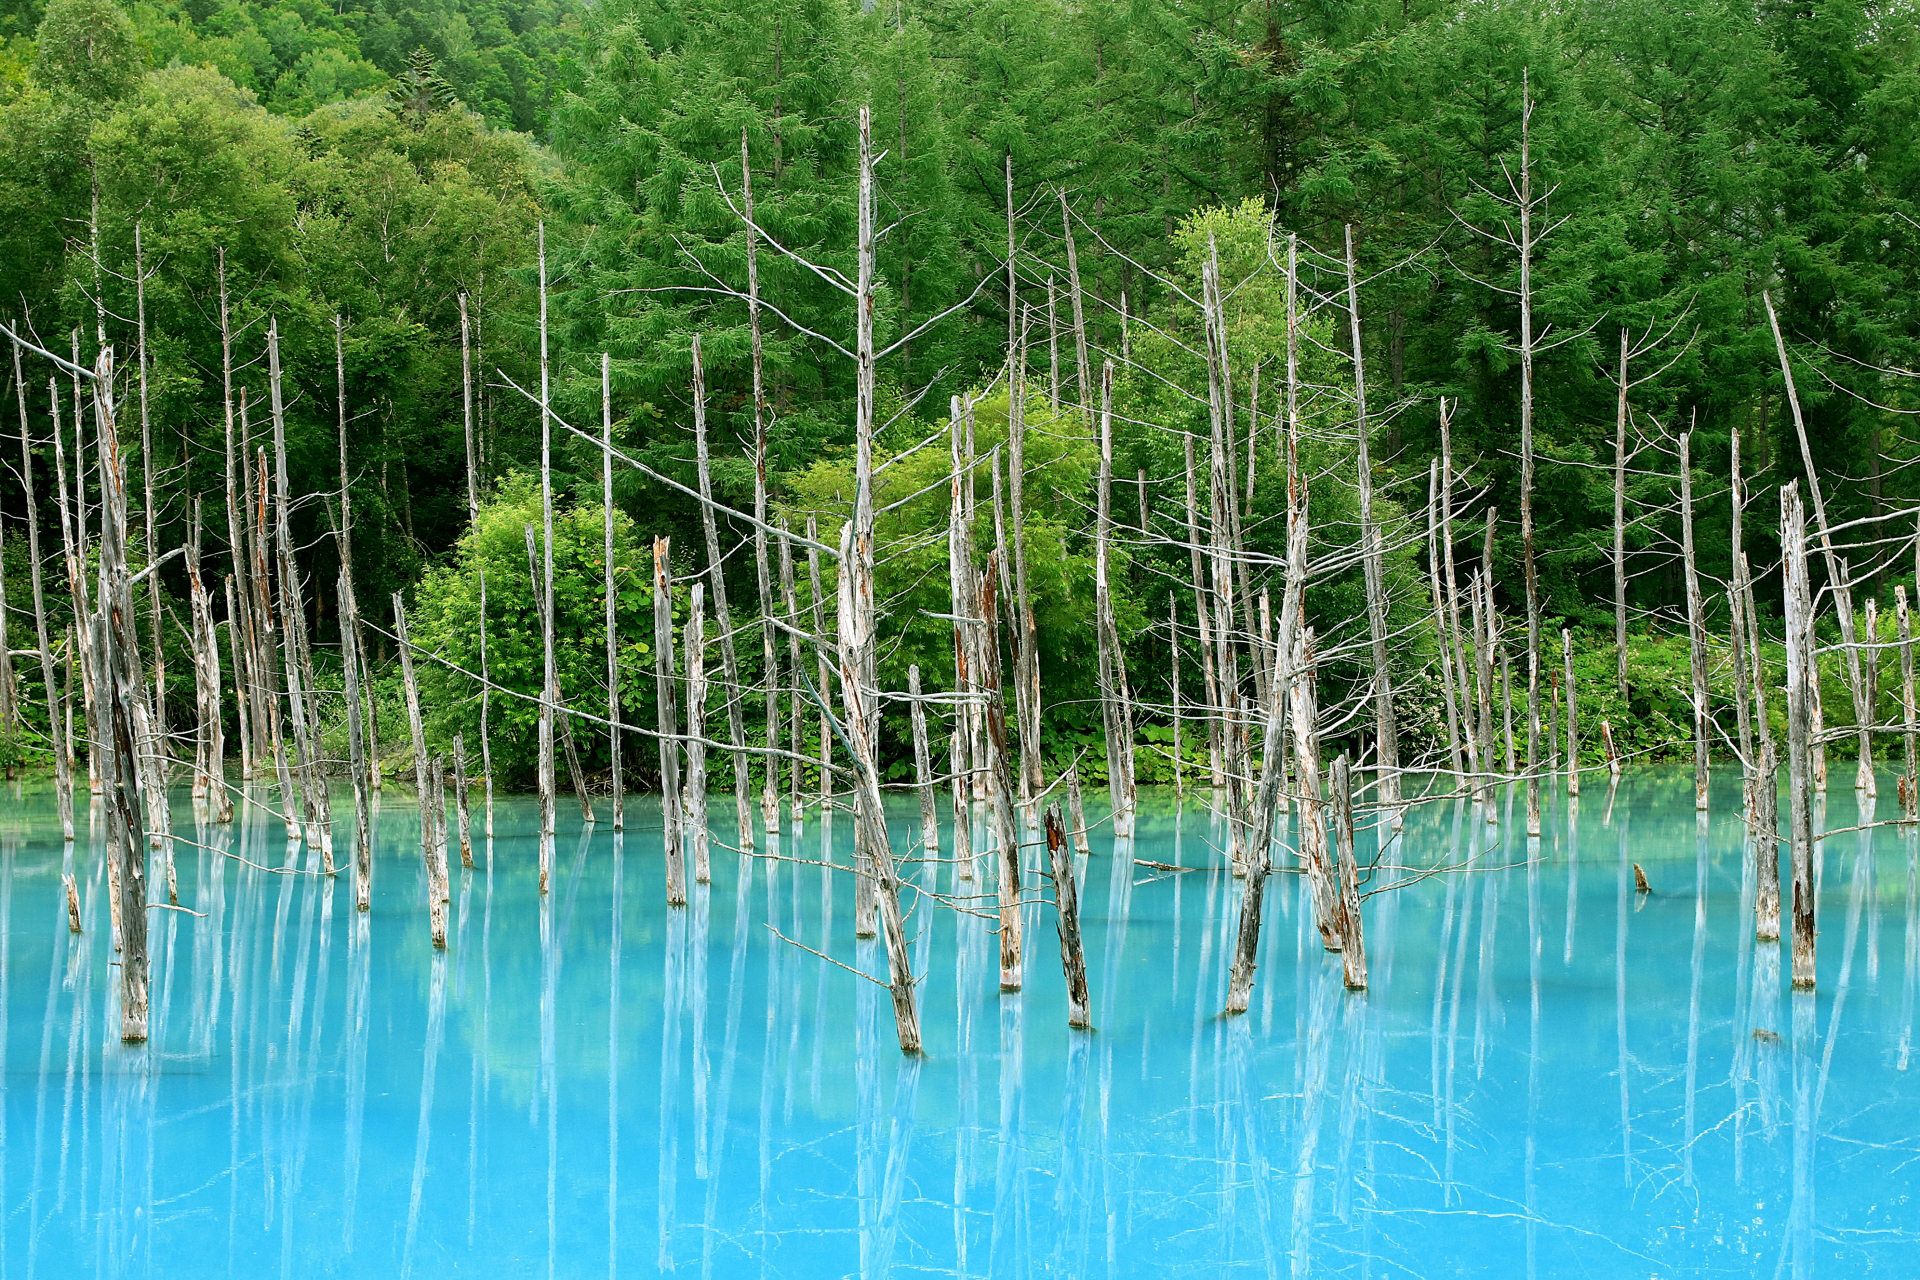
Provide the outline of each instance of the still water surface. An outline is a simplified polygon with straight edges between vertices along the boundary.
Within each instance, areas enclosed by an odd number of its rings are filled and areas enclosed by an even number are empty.
[[[353,912],[350,880],[257,870],[309,865],[257,803],[230,829],[197,827],[183,796],[175,807],[182,912],[152,912],[154,1040],[139,1051],[120,1047],[97,820],[71,855],[86,932],[69,933],[59,884],[64,855],[49,797],[31,790],[0,795],[0,1040],[7,1054],[0,1141],[0,1276],[1168,1275],[1571,1276],[1920,1274],[1920,1096],[1910,1064],[1920,920],[1914,836],[1891,825],[1822,842],[1818,994],[1788,992],[1777,947],[1752,943],[1735,777],[1716,775],[1716,811],[1697,822],[1689,772],[1631,773],[1611,802],[1593,780],[1577,809],[1555,795],[1536,860],[1527,859],[1522,800],[1503,798],[1497,828],[1453,802],[1418,807],[1383,861],[1402,868],[1471,865],[1367,900],[1373,990],[1356,997],[1316,941],[1297,876],[1276,881],[1251,1014],[1220,1018],[1238,895],[1206,804],[1151,796],[1130,851],[1099,831],[1079,870],[1096,1030],[1069,1032],[1050,906],[1029,907],[1025,993],[1000,996],[992,922],[916,901],[909,919],[927,1048],[921,1059],[899,1055],[885,991],[776,938],[767,926],[871,973],[885,958],[853,937],[852,881],[813,864],[850,859],[851,820],[810,821],[773,862],[715,849],[713,883],[666,909],[657,805],[630,804],[628,831],[562,829],[551,895],[537,895],[534,804],[503,799],[478,871],[453,869],[448,951],[430,949],[414,809],[401,794],[384,798],[372,914]],[[945,894],[978,892],[948,864],[912,873]],[[1853,794],[1835,789],[1825,827],[1856,824]],[[894,812],[897,848],[914,838],[917,807]],[[715,797],[716,836],[729,838],[732,806]],[[1655,892],[1633,893],[1632,863],[1644,866]],[[1383,864],[1375,886],[1409,878]]]

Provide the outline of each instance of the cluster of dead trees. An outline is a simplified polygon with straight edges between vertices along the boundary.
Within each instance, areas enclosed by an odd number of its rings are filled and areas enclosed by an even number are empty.
[[[1193,766],[1225,818],[1225,859],[1244,884],[1225,1005],[1245,1012],[1257,969],[1266,879],[1278,870],[1307,876],[1316,927],[1349,987],[1367,986],[1357,814],[1392,842],[1408,804],[1470,796],[1492,824],[1496,786],[1525,784],[1527,836],[1541,835],[1542,787],[1555,778],[1578,795],[1582,738],[1571,634],[1545,634],[1534,521],[1532,261],[1540,234],[1524,142],[1506,243],[1519,256],[1523,729],[1515,741],[1513,648],[1496,610],[1490,553],[1496,513],[1481,506],[1487,547],[1463,573],[1455,563],[1460,497],[1446,400],[1424,510],[1424,573],[1409,578],[1388,567],[1421,551],[1417,521],[1377,493],[1352,228],[1342,254],[1320,254],[1290,234],[1271,238],[1267,263],[1284,288],[1284,341],[1236,387],[1225,280],[1216,251],[1191,303],[1192,329],[1155,331],[1205,369],[1205,386],[1177,387],[1206,416],[1207,434],[1181,432],[1184,472],[1155,484],[1178,491],[1151,511],[1144,471],[1136,524],[1114,509],[1116,375],[1172,378],[1138,363],[1123,294],[1118,351],[1096,344],[1077,258],[1084,232],[1063,193],[1065,323],[1054,305],[1053,267],[1021,254],[1008,165],[1006,452],[975,449],[974,409],[985,394],[952,398],[944,434],[949,462],[946,536],[953,688],[928,691],[911,669],[905,691],[882,689],[877,656],[892,604],[878,595],[877,568],[898,551],[876,539],[876,366],[915,335],[878,347],[874,330],[876,204],[867,113],[862,111],[857,268],[852,276],[815,269],[845,292],[854,315],[851,347],[820,338],[855,365],[854,492],[835,536],[770,504],[758,254],[787,252],[756,224],[750,177],[735,206],[746,230],[746,279],[738,292],[752,327],[755,480],[752,511],[714,499],[702,354],[691,344],[695,485],[689,486],[614,447],[609,361],[602,357],[602,420],[598,434],[566,422],[553,407],[542,236],[539,389],[496,372],[539,410],[542,527],[526,529],[544,677],[538,690],[508,689],[488,672],[483,581],[479,670],[462,672],[481,702],[479,773],[457,737],[444,757],[426,739],[417,664],[443,661],[411,640],[404,599],[393,597],[433,947],[445,947],[451,855],[475,865],[470,791],[484,787],[486,855],[491,856],[493,770],[488,708],[494,696],[538,702],[539,888],[548,891],[563,755],[585,822],[597,818],[575,744],[577,732],[608,737],[612,825],[626,821],[623,738],[651,738],[658,752],[667,904],[707,879],[717,843],[742,855],[777,856],[783,800],[797,826],[811,805],[853,812],[856,933],[883,939],[900,1047],[921,1046],[903,897],[996,918],[1000,986],[1011,993],[1024,984],[1025,916],[1050,882],[1069,994],[1069,1023],[1091,1026],[1074,857],[1108,823],[1115,857],[1131,857],[1143,720],[1171,724],[1175,787]],[[168,790],[180,766],[211,821],[230,821],[235,796],[270,778],[290,842],[303,842],[335,874],[331,780],[345,772],[355,808],[350,830],[356,906],[371,909],[373,793],[383,786],[368,633],[353,587],[345,380],[337,339],[341,484],[325,505],[339,547],[340,691],[317,674],[290,493],[277,328],[267,328],[268,428],[236,381],[222,277],[225,569],[216,583],[202,555],[200,497],[185,547],[156,548],[143,319],[132,371],[101,335],[96,359],[51,350],[12,326],[31,565],[34,647],[10,651],[0,630],[0,713],[18,722],[13,657],[37,658],[50,726],[58,807],[72,841],[75,780],[82,772],[105,812],[120,953],[122,1038],[147,1035],[145,937],[150,857],[174,898]],[[1020,299],[1044,270],[1051,406],[1065,405],[1099,453],[1091,503],[1095,631],[1109,807],[1089,823],[1076,761],[1050,782],[1026,522],[1027,401],[1036,315]],[[1778,341],[1787,392],[1808,471],[1812,534],[1797,486],[1782,487],[1793,982],[1814,982],[1813,797],[1825,782],[1815,599],[1831,596],[1853,700],[1859,786],[1869,793],[1879,644],[1874,604],[1857,636],[1845,531],[1828,520],[1783,339]],[[1728,742],[1742,767],[1762,938],[1779,936],[1776,783],[1769,679],[1740,516],[1746,500],[1735,438],[1731,476],[1734,580],[1726,584],[1737,732],[1712,713],[1710,635],[1693,528],[1689,435],[1677,436],[1698,805],[1706,807],[1710,757]],[[705,563],[691,582],[691,611],[676,629],[670,542],[653,542],[654,723],[631,723],[623,687],[613,577],[615,469],[628,467],[698,503]],[[607,518],[605,706],[563,699],[555,665],[553,447],[569,435],[598,451]],[[1129,669],[1115,608],[1115,551],[1123,542],[1175,569],[1166,624],[1172,662],[1170,700],[1154,703]],[[28,424],[27,361],[49,367],[60,561],[76,622],[52,636],[42,580],[36,444]],[[136,612],[144,579],[151,638],[169,624],[156,571],[182,556],[187,579],[196,722],[167,725],[163,646],[142,648]],[[905,713],[913,746],[917,839],[900,849],[887,820],[879,742],[883,715]],[[1317,540],[1302,444],[1337,438],[1337,479],[1353,491],[1358,524]],[[1621,334],[1613,563],[1624,684],[1628,368],[1655,345]],[[1444,723],[1424,744],[1399,724],[1395,681],[1430,646]],[[1310,317],[1339,315],[1350,381],[1331,399],[1301,374]],[[1284,555],[1254,549],[1253,475],[1264,444],[1284,472]],[[1359,565],[1365,618],[1320,634],[1307,603],[1308,585]],[[1896,595],[1906,763],[1900,802],[1912,822],[1917,732],[1912,643],[1904,590]],[[741,619],[728,592],[721,526],[750,529],[757,608]],[[138,413],[145,491],[145,566],[130,562],[129,462],[120,423]],[[736,844],[724,846],[708,818],[709,753],[730,759]],[[1368,674],[1343,696],[1325,697],[1319,674],[1331,657],[1350,659]],[[346,760],[329,759],[321,728],[343,706]],[[471,465],[475,369],[463,360],[463,404]],[[1263,417],[1258,387],[1268,365],[1283,387]],[[1328,762],[1322,736],[1334,728],[1356,753]],[[1609,725],[1598,724],[1610,777],[1622,769]],[[1196,654],[1200,690],[1183,692],[1179,661]],[[226,724],[237,724],[238,782],[229,777]],[[1188,765],[1186,735],[1204,736],[1204,767]],[[795,584],[803,557],[812,593],[804,611]],[[746,722],[751,695],[765,708],[764,733]],[[1816,540],[1825,585],[1816,589],[1807,549]],[[820,791],[803,795],[803,775],[817,770]]]

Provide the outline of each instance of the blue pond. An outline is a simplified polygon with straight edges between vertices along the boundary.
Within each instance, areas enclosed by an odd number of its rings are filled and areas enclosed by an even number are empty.
[[[1500,797],[1497,827],[1452,801],[1418,806],[1374,873],[1366,910],[1373,990],[1353,996],[1313,934],[1298,876],[1275,881],[1251,1013],[1219,1017],[1240,887],[1222,868],[1220,820],[1200,801],[1151,796],[1131,850],[1098,831],[1080,873],[1096,1030],[1070,1033],[1049,904],[1029,907],[1025,992],[1001,996],[992,921],[908,898],[927,1053],[900,1055],[884,990],[775,936],[767,926],[855,968],[881,973],[884,957],[853,938],[852,879],[816,864],[850,859],[851,819],[811,820],[768,860],[715,847],[713,882],[667,909],[657,806],[635,802],[628,831],[562,829],[551,894],[537,894],[534,804],[502,799],[477,871],[453,870],[448,951],[430,948],[414,807],[390,792],[379,815],[374,911],[353,911],[350,878],[320,879],[259,802],[228,828],[197,827],[183,796],[175,810],[181,911],[152,911],[154,1040],[122,1049],[97,820],[70,855],[86,931],[69,933],[62,896],[63,846],[45,793],[0,797],[0,1035],[7,1066],[0,1133],[0,1276],[1118,1275],[1646,1276],[1920,1274],[1920,1219],[1910,1199],[1920,1148],[1920,1091],[1910,1067],[1920,929],[1914,836],[1893,824],[1858,832],[1853,794],[1836,788],[1821,819],[1819,991],[1789,993],[1777,946],[1753,944],[1735,776],[1716,774],[1713,813],[1697,821],[1688,772],[1630,773],[1613,798],[1592,778],[1577,808],[1553,793],[1537,857],[1528,859],[1522,798]],[[944,863],[911,874],[948,896],[991,891]],[[918,809],[895,811],[896,845],[912,841]],[[731,804],[715,797],[716,837],[730,838]],[[1636,861],[1654,892],[1633,892]]]

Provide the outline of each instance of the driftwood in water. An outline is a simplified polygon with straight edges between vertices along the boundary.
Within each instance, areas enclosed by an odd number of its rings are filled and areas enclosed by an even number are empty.
[[[656,536],[653,545],[653,586],[654,644],[658,735],[663,821],[663,841],[668,905],[673,906],[687,905],[680,786],[678,721],[674,693],[674,650],[670,600],[669,539]]]
[[[1780,489],[1787,666],[1789,773],[1789,839],[1792,863],[1792,983],[1795,988],[1811,989],[1815,982],[1815,912],[1813,877],[1813,765],[1811,749],[1812,689],[1815,682],[1813,603],[1807,565],[1805,515],[1796,486],[1789,484]]]
[[[913,663],[909,668],[908,679],[911,731],[915,764],[915,785],[921,812],[921,843],[924,855],[930,857],[937,853],[939,845],[938,824],[934,785],[932,779],[928,732],[919,665]]]
[[[1355,832],[1350,772],[1346,756],[1342,755],[1335,760],[1330,772],[1334,828],[1341,897],[1340,920],[1343,942],[1343,973],[1345,986],[1350,990],[1365,990],[1368,985],[1368,969],[1363,930],[1355,848]]]
[[[69,931],[73,934],[82,934],[83,930],[80,908],[75,880],[71,872],[62,872]]]
[[[706,722],[709,687],[705,666],[705,636],[704,583],[695,582],[691,588],[690,609],[684,632],[684,661],[687,704],[686,717],[686,767],[681,804],[684,826],[691,837],[695,883],[711,883],[711,844],[708,820]]]
[[[1062,823],[1059,808],[1057,804],[1048,807],[1043,818],[1056,903],[1061,957],[1068,993],[1069,1027],[1090,1029],[1090,1004],[1085,957],[1080,930],[1077,887],[1074,876],[1074,859]]]

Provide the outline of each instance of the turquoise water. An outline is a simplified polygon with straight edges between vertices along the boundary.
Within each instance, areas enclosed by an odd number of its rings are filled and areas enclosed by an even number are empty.
[[[1527,861],[1520,800],[1504,797],[1497,829],[1452,802],[1416,808],[1388,860],[1406,867],[1471,864],[1366,902],[1373,990],[1352,996],[1312,933],[1298,877],[1276,880],[1251,1014],[1220,1018],[1238,895],[1205,804],[1150,797],[1131,852],[1098,832],[1080,875],[1096,1030],[1070,1033],[1049,907],[1029,907],[1026,991],[1002,997],[990,921],[915,902],[910,918],[927,1053],[901,1057],[885,991],[775,938],[765,925],[872,973],[885,965],[872,944],[854,942],[851,881],[811,863],[850,855],[851,818],[809,823],[775,863],[715,849],[713,883],[666,909],[657,807],[635,803],[628,831],[562,829],[551,895],[537,895],[532,803],[501,801],[489,870],[453,871],[448,952],[430,949],[414,807],[386,796],[371,916],[353,912],[350,880],[270,873],[288,862],[283,829],[256,804],[227,833],[176,807],[181,912],[152,912],[154,1041],[121,1048],[99,844],[84,833],[73,857],[87,931],[69,934],[61,894],[62,846],[47,798],[16,791],[0,803],[0,1030],[7,1066],[0,1135],[0,1275],[15,1276],[1064,1275],[1672,1276],[1920,1273],[1920,1223],[1908,1194],[1920,1165],[1920,1091],[1909,1069],[1920,925],[1913,838],[1898,827],[1831,835],[1822,846],[1818,994],[1788,993],[1776,947],[1752,944],[1734,776],[1715,775],[1716,811],[1696,824],[1689,772],[1642,771],[1612,798],[1592,779],[1577,812],[1555,795],[1537,860]],[[1856,824],[1852,793],[1834,790],[1826,828]],[[917,826],[917,807],[894,813],[900,848]],[[954,892],[952,866],[913,873]],[[1631,863],[1644,866],[1655,892],[1633,893]]]

